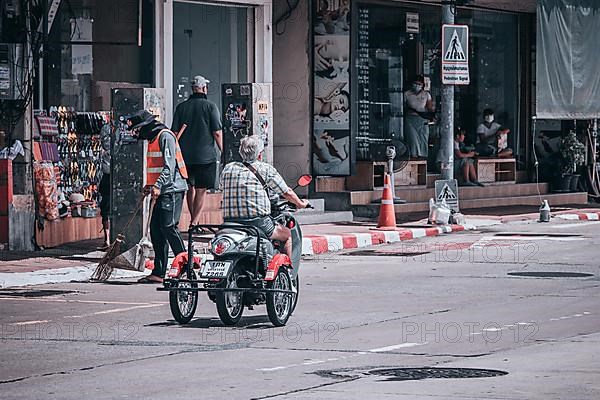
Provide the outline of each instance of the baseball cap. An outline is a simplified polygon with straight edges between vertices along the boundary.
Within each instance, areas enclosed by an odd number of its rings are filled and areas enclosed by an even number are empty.
[[[210,81],[200,75],[198,75],[194,77],[192,81],[192,86],[195,87],[202,88],[206,86]]]

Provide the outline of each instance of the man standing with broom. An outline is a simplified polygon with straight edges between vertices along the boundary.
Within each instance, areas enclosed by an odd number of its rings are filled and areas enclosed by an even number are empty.
[[[154,204],[150,224],[150,235],[155,254],[154,267],[151,275],[141,278],[138,283],[162,283],[167,268],[169,245],[176,255],[186,250],[178,228],[186,186],[187,172],[181,151],[175,134],[163,124],[156,120],[152,114],[145,110],[140,110],[126,119],[128,128],[138,140],[148,140],[146,183],[144,190],[145,195],[151,194]]]

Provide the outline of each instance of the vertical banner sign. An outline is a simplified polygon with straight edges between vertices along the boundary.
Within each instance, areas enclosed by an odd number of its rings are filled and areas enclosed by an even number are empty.
[[[467,85],[470,83],[468,58],[469,54],[468,43],[469,40],[468,25],[456,25],[444,24],[442,30],[442,83],[449,85]]]
[[[314,4],[313,17],[313,120],[312,143],[312,170],[314,175],[337,176],[350,176],[351,163],[350,104],[350,83],[349,79],[350,57],[350,0],[315,0]]]

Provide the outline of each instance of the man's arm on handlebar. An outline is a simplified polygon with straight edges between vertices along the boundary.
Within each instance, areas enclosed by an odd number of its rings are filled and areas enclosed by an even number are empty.
[[[309,204],[308,200],[304,200],[300,199],[294,191],[290,189],[282,195],[286,200],[294,204],[298,208],[306,208]]]

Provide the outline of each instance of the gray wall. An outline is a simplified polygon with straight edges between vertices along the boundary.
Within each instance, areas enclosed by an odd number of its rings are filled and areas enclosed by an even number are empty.
[[[277,28],[282,31],[284,24],[275,27],[275,22],[287,9],[287,1],[273,1],[273,76],[274,120],[274,164],[281,173],[288,183],[293,183],[301,174],[310,173],[310,129],[309,85],[310,79],[308,49],[309,41],[309,0],[299,0],[299,5],[285,24],[285,31],[281,36],[276,33]]]
[[[173,81],[174,85],[173,100],[174,106],[187,99],[191,91],[189,80],[196,75],[201,75],[210,80],[208,98],[213,101],[221,108],[221,84],[226,83],[243,83],[248,82],[247,53],[247,8],[231,7],[175,2],[173,6]]]

